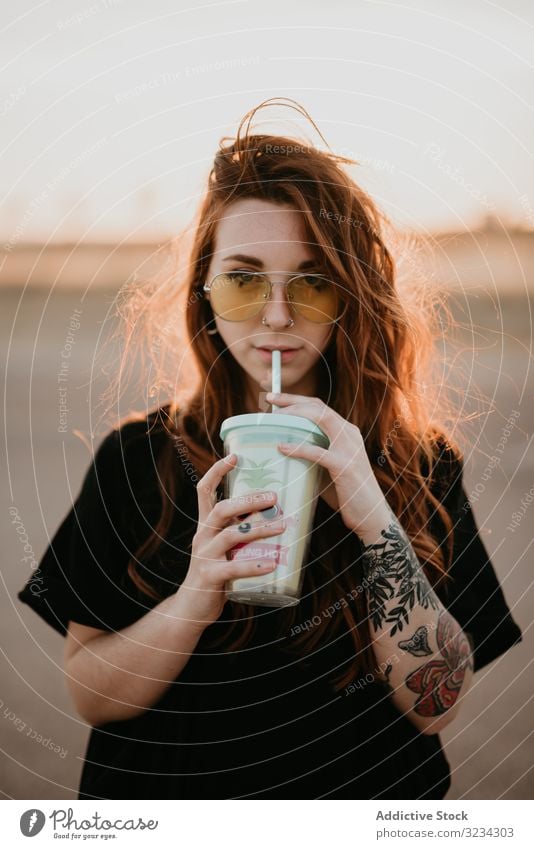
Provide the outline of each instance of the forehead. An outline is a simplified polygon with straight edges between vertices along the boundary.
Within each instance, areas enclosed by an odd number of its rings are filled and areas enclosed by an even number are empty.
[[[217,224],[215,242],[215,261],[221,261],[226,256],[236,253],[247,253],[262,259],[273,260],[278,256],[297,264],[304,260],[313,258],[315,252],[306,229],[304,214],[293,207],[259,199],[243,199],[234,202],[227,207]]]

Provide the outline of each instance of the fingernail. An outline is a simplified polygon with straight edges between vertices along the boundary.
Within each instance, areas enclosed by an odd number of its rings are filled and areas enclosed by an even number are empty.
[[[225,457],[225,461],[228,462],[232,462],[235,457],[235,454],[231,453]]]

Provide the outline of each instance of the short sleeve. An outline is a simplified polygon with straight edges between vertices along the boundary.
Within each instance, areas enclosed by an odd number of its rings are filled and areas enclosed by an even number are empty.
[[[501,655],[522,639],[521,630],[513,618],[505,598],[504,593],[481,536],[463,482],[463,461],[449,456],[445,461],[447,465],[447,490],[442,500],[451,516],[454,528],[452,562],[449,572],[451,580],[446,581],[444,591],[437,591],[442,601],[467,634],[471,635],[474,645],[474,666],[475,672]]]
[[[38,566],[18,595],[19,600],[27,604],[41,617],[61,634],[65,636],[70,620],[89,626],[109,631],[118,630],[130,624],[146,612],[146,608],[130,595],[127,568],[131,556],[119,518],[120,514],[119,505],[124,502],[125,494],[122,490],[124,475],[121,460],[121,444],[118,431],[111,431],[101,444],[86,474],[78,496],[47,548]]]

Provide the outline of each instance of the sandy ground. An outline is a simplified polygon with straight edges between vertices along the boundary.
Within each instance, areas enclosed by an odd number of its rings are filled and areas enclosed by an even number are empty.
[[[63,639],[15,599],[29,572],[7,509],[15,505],[38,560],[76,495],[90,459],[87,447],[71,433],[59,433],[58,376],[73,310],[83,310],[70,354],[68,380],[68,428],[89,432],[96,424],[88,410],[94,410],[102,382],[90,374],[96,344],[114,294],[102,288],[81,299],[81,289],[51,294],[44,288],[25,292],[5,288],[1,295],[2,355],[8,360],[6,441],[8,465],[4,477],[2,520],[3,573],[6,589],[0,623],[3,652],[0,662],[3,685],[0,701],[1,789],[3,798],[75,799],[89,729],[77,716],[70,701],[62,670]],[[468,391],[463,394],[466,412],[478,412],[468,431],[473,447],[469,449],[465,477],[468,493],[479,487],[474,510],[510,606],[524,633],[524,642],[477,674],[462,711],[443,736],[454,779],[449,799],[531,799],[534,787],[531,721],[532,676],[529,665],[533,655],[531,582],[533,505],[529,503],[517,529],[506,529],[533,484],[533,458],[529,440],[533,430],[532,380],[529,372],[531,317],[526,299],[518,297],[499,301],[474,296],[469,303],[462,303],[462,321],[479,325],[474,339],[478,353],[469,354],[473,341],[468,331],[463,334],[466,350],[456,365],[455,383],[467,379]],[[500,465],[480,487],[488,457],[493,455],[515,410],[520,414],[505,441]],[[478,394],[487,399],[483,404],[472,397]]]

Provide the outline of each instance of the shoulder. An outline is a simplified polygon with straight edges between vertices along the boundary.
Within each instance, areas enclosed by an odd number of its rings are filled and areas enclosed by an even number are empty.
[[[146,414],[134,414],[123,420],[104,437],[95,453],[95,461],[97,465],[104,466],[106,462],[113,462],[122,457],[137,458],[141,455],[155,456],[164,444],[171,444],[173,437],[170,420],[168,414],[168,406],[153,410]]]
[[[421,464],[423,473],[433,494],[452,509],[461,495],[463,483],[464,455],[459,445],[443,432],[437,432],[432,434],[430,439],[431,451],[430,459],[424,452]]]
[[[134,414],[123,420],[105,435],[95,452],[93,459],[87,472],[82,491],[93,492],[96,488],[103,499],[108,494],[113,498],[125,499],[136,498],[136,494],[146,490],[153,490],[158,476],[157,463],[165,446],[173,447],[173,438],[166,408],[158,408],[146,414]]]
[[[434,461],[433,472],[441,478],[447,479],[463,470],[464,455],[457,443],[442,433],[438,433],[433,440],[432,449],[433,447]]]

